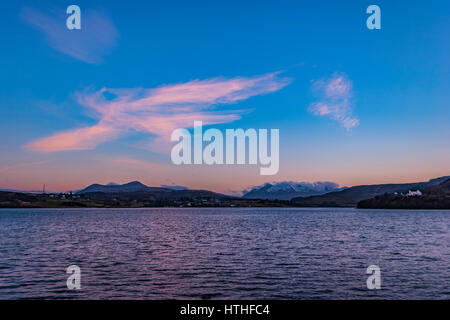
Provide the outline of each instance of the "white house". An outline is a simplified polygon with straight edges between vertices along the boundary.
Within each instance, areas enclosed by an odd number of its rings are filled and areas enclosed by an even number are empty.
[[[407,196],[421,196],[422,194],[423,193],[419,190],[413,191],[410,190],[406,195]]]

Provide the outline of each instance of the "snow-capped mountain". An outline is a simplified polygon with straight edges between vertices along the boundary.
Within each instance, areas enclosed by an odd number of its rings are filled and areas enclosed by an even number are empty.
[[[305,197],[315,195],[320,195],[336,191],[340,191],[344,189],[339,187],[339,185],[333,182],[315,182],[311,183],[307,182],[303,182],[283,181],[285,182],[272,183],[267,183],[263,185],[254,187],[249,191],[244,193],[243,198],[252,199],[268,199],[289,200],[296,197]]]

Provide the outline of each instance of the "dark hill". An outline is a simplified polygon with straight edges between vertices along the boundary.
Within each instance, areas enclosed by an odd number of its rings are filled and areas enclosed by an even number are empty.
[[[106,185],[94,184],[76,193],[77,195],[81,195],[97,201],[109,201],[142,202],[149,203],[153,202],[164,203],[188,199],[201,201],[207,199],[227,199],[232,197],[221,194],[205,190],[173,189],[157,187],[149,187],[137,181],[132,182],[121,185],[112,184]]]
[[[358,208],[390,209],[450,209],[450,179],[449,179],[436,186],[430,186],[422,189],[422,195],[414,196],[409,196],[401,194],[387,194],[376,196],[370,199],[361,201],[357,204]]]
[[[421,190],[431,186],[435,186],[446,180],[450,179],[450,176],[447,176],[423,182],[402,184],[390,184],[370,185],[354,186],[338,192],[333,192],[318,196],[302,197],[298,197],[291,200],[291,203],[296,206],[309,207],[353,207],[357,205],[357,203],[363,200],[373,198],[373,197],[387,193],[400,193],[407,192],[410,190]]]
[[[178,190],[148,187],[140,183],[133,182],[125,185],[115,186],[92,185],[76,194],[69,193],[51,194],[31,194],[0,191],[0,208],[50,208],[73,207],[93,207],[97,208],[106,207],[122,207],[126,208],[145,207],[163,207],[167,206],[171,207],[188,206],[229,206],[234,203],[239,204],[239,199],[206,190]],[[107,191],[102,192],[98,190]]]
[[[114,199],[126,201],[174,201],[186,199],[198,200],[205,199],[226,199],[231,197],[221,194],[204,190],[164,190],[155,190],[151,191],[147,190],[131,192],[91,192],[83,193],[83,196],[88,197],[92,199],[104,201],[105,200],[112,200]]]
[[[77,194],[96,193],[98,192],[105,193],[141,192],[169,192],[173,191],[170,189],[155,187],[149,187],[137,181],[132,182],[121,185],[109,184],[107,185],[93,184],[75,193]]]
[[[4,207],[8,208],[23,207],[35,207],[35,203],[40,200],[38,195],[21,193],[19,192],[10,192],[0,191],[0,208]]]

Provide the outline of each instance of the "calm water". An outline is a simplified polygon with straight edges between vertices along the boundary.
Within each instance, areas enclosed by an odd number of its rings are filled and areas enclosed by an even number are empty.
[[[341,209],[234,209],[74,209],[0,210],[0,299],[34,298],[107,299],[328,299],[378,298],[450,299],[450,211],[401,211]],[[77,264],[82,272],[81,291],[69,291],[66,286],[66,267]],[[382,289],[377,291],[368,290],[366,286],[366,268],[373,264],[381,267]]]

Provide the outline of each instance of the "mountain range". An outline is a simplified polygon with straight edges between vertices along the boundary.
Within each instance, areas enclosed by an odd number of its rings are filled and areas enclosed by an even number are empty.
[[[109,200],[114,199],[130,201],[174,201],[182,199],[204,199],[209,198],[219,199],[232,198],[226,195],[206,190],[196,190],[177,188],[150,187],[137,181],[132,182],[120,185],[111,183],[107,185],[93,184],[75,193],[76,194],[86,196],[100,200]]]
[[[10,192],[0,191],[0,207],[6,208],[25,207],[45,208],[50,207],[132,207],[197,206],[208,207],[227,206],[256,207],[354,207],[369,208],[445,208],[450,201],[449,183],[450,175],[423,182],[395,184],[364,185],[345,188],[339,188],[336,184],[328,182],[312,183],[298,183],[288,182],[268,184],[254,188],[242,197],[234,197],[206,190],[192,190],[183,188],[159,187],[150,187],[136,181],[120,185],[112,182],[106,185],[96,184],[91,185],[75,193],[57,194],[35,194],[19,192]],[[409,191],[421,190],[424,196],[408,197]],[[305,195],[315,193],[315,195],[289,198],[293,195]]]

